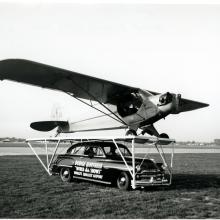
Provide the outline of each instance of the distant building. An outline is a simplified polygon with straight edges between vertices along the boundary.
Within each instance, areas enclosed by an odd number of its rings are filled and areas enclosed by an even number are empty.
[[[215,144],[220,145],[220,139],[215,139],[214,142]]]

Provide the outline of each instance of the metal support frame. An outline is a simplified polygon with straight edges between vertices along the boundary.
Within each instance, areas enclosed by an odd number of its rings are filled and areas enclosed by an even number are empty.
[[[158,185],[170,185],[172,181],[172,172],[174,153],[174,146],[172,143],[172,150],[171,154],[170,163],[168,163],[164,153],[162,145],[158,146],[159,141],[166,141],[174,143],[176,141],[174,140],[161,138],[157,138],[142,136],[134,136],[112,137],[105,137],[101,136],[103,137],[83,137],[67,138],[61,137],[37,139],[27,139],[26,141],[28,145],[31,149],[39,161],[40,163],[48,174],[51,175],[50,168],[50,166],[53,161],[61,142],[68,142],[72,143],[74,141],[90,141],[94,140],[95,141],[99,140],[104,141],[112,141],[116,147],[126,167],[132,178],[131,183],[132,189],[136,189],[138,187],[136,186],[141,186],[139,182],[136,179],[136,174],[139,172],[136,172],[135,157],[135,140],[138,140],[144,142],[142,143],[147,143],[154,144],[154,145],[158,152],[162,160],[164,165],[167,169],[170,179],[169,177],[169,182],[165,182],[160,184],[155,184]],[[132,165],[129,166],[118,145],[117,141],[123,141],[130,142],[131,144],[132,161]],[[45,146],[46,160],[46,166],[35,150],[31,143],[37,141],[43,141]],[[50,141],[57,142],[55,148],[51,157],[49,161],[48,146],[47,141]],[[156,185],[154,184],[149,184],[149,182],[143,182],[143,186],[150,185]],[[144,157],[142,162],[140,163],[142,164],[149,152],[147,152]]]
[[[134,136],[131,141],[132,162],[132,168],[129,167],[117,144],[115,140],[116,139],[112,139],[120,154],[120,155],[124,162],[127,168],[131,175],[132,179],[131,183],[132,189],[136,189],[137,188],[136,179],[136,174],[139,173],[134,170],[136,170],[135,159],[135,141],[136,137]],[[172,148],[170,162],[170,166],[164,154],[162,144],[161,147],[161,151],[158,147],[158,145],[157,143],[161,140],[170,142],[170,140],[160,139],[162,138],[157,138],[155,141],[154,145],[158,152],[163,162],[163,164],[167,169],[167,171],[169,175],[169,181],[170,182],[161,184],[162,185],[171,185],[172,181],[172,170],[173,164],[174,150],[174,146],[172,143]],[[148,153],[146,153],[141,163],[142,164],[146,158],[146,155],[148,155]],[[171,140],[173,144],[176,141],[172,140]],[[150,185],[154,185],[153,183]]]
[[[132,139],[132,166],[133,170],[132,181],[132,188],[135,189],[136,188],[136,184],[135,177],[136,176],[135,171],[135,149],[134,145],[135,143],[135,139]]]
[[[131,175],[132,177],[132,173],[131,170],[126,161],[119,148],[117,143],[116,143],[115,139],[112,139],[112,140],[120,154],[120,155],[124,162],[127,168]]]
[[[49,162],[48,146],[47,143],[47,139],[44,139],[45,148],[46,158],[46,164],[44,164],[44,163],[40,157],[37,153],[34,148],[31,144],[31,141],[30,140],[26,140],[27,143],[30,148],[37,158],[40,163],[48,174],[48,175],[52,175],[49,169],[50,166],[55,156],[61,140],[58,140],[58,141],[55,148],[50,160]]]
[[[128,170],[131,175],[132,179],[132,189],[135,189],[136,188],[135,181],[135,175],[136,177],[135,168],[135,149],[134,145],[135,141],[136,140],[132,139],[132,170],[127,163],[127,162],[124,157],[120,150],[120,148],[119,148],[117,143],[116,143],[115,139],[112,139],[112,140],[120,154],[120,155],[124,162]]]
[[[45,165],[39,156],[29,142],[27,142],[27,143],[37,158],[43,167],[50,176],[50,173],[48,169],[48,166],[45,166]]]
[[[171,185],[172,181],[172,172],[173,164],[174,150],[174,146],[172,143],[172,149],[171,154],[170,163],[168,163],[165,157],[162,146],[161,149],[161,151],[158,147],[157,143],[156,142],[155,146],[159,154],[161,159],[162,159],[163,163],[167,169],[167,171],[169,175],[169,182],[166,184],[163,185]]]

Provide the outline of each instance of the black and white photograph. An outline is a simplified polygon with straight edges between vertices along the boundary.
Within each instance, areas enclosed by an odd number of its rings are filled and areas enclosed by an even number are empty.
[[[220,101],[220,5],[215,1],[156,1],[145,0],[130,1],[42,0],[0,0],[0,188],[0,218],[7,219],[131,219],[220,219]]]

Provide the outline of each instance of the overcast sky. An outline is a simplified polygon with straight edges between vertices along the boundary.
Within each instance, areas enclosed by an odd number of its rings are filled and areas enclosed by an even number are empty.
[[[155,124],[160,133],[165,132],[171,137],[181,140],[211,141],[215,138],[220,138],[220,90],[219,86],[220,62],[220,5],[162,5],[136,4],[92,4],[50,3],[39,3],[35,2],[31,3],[26,2],[12,3],[0,2],[0,59],[15,58],[22,58],[44,63],[132,86],[159,92],[168,92],[181,93],[182,97],[208,103],[210,107],[177,115],[171,115]],[[55,105],[62,111],[62,119],[77,120],[86,108],[63,93],[6,81],[0,81],[0,137],[8,136],[25,137],[41,137],[49,134],[33,131],[29,126],[30,122],[51,119],[51,112]]]

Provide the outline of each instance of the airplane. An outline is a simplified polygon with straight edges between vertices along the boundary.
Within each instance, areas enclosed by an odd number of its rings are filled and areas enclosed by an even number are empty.
[[[154,123],[166,117],[171,114],[176,114],[209,106],[209,104],[204,103],[182,98],[180,94],[176,94],[169,92],[163,93],[163,94],[135,87],[125,85],[67,70],[28,60],[20,59],[8,59],[0,61],[0,80],[9,80],[49,89],[61,91],[102,113],[99,117],[106,116],[118,123],[116,127],[107,127],[88,129],[79,129],[76,122],[73,122],[58,120],[31,122],[30,127],[39,131],[51,131],[57,127],[57,134],[64,133],[105,130],[122,129],[127,129],[126,135],[137,135],[137,129],[141,130],[141,135],[147,134],[162,138],[170,138],[166,133],[159,133],[154,126]],[[94,118],[84,119],[89,120]]]

